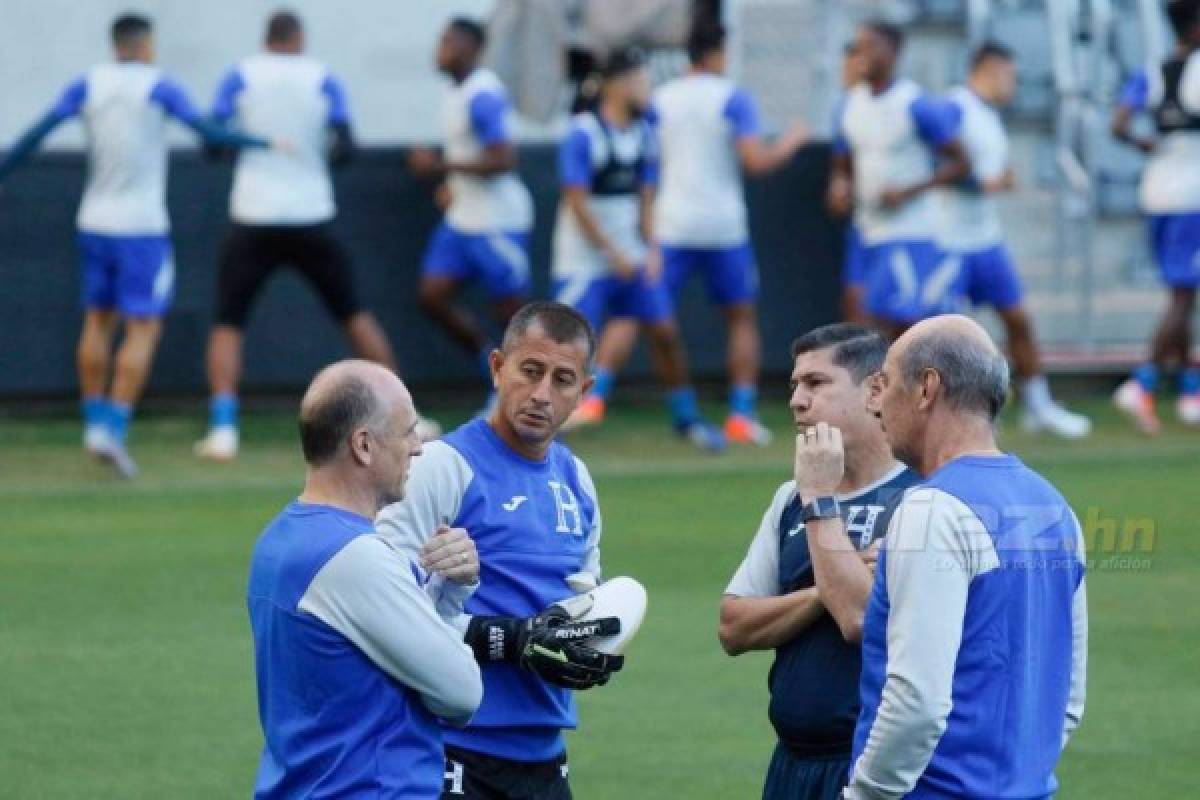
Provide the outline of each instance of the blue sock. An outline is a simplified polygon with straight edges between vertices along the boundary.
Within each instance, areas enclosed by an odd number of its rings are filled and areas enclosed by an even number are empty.
[[[237,396],[233,394],[215,394],[210,401],[210,428],[223,427],[236,427],[238,423],[238,417],[239,405]]]
[[[700,415],[696,394],[690,385],[669,391],[667,398],[668,405],[673,422],[676,427],[684,427],[699,421]]]
[[[751,417],[755,415],[757,389],[753,384],[736,384],[731,388],[729,397],[730,409],[730,414]]]
[[[109,408],[107,400],[101,395],[85,397],[82,402],[82,408],[85,425],[89,427],[107,425],[109,418]]]
[[[126,440],[130,421],[132,414],[132,406],[116,402],[109,404],[109,416],[108,423],[112,437],[118,442],[122,443]]]
[[[495,349],[493,345],[489,343],[483,346],[477,355],[478,363],[484,377],[489,384],[491,383],[491,376],[490,353]]]
[[[1147,362],[1136,367],[1132,374],[1133,379],[1148,393],[1152,393],[1156,390],[1158,379],[1158,368],[1152,363]]]
[[[598,367],[593,371],[594,383],[590,393],[605,401],[607,401],[611,393],[615,379],[613,372],[604,368]]]
[[[1184,369],[1179,378],[1179,390],[1181,394],[1188,395],[1200,393],[1200,367],[1196,366],[1192,366]]]

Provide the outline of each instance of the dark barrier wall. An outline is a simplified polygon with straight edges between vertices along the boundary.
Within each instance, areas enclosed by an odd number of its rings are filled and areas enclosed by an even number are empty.
[[[74,218],[86,166],[78,155],[44,155],[23,166],[0,190],[0,267],[3,271],[0,314],[0,396],[67,395],[76,391],[74,352],[80,317]],[[354,256],[356,277],[363,299],[377,313],[396,348],[404,376],[416,384],[449,384],[477,378],[474,360],[452,347],[421,315],[414,300],[424,242],[438,219],[427,186],[408,176],[403,150],[365,150],[357,161],[337,174],[338,228]],[[762,292],[761,317],[766,369],[779,375],[787,370],[789,342],[800,332],[836,319],[841,232],[821,206],[829,152],[821,146],[803,150],[787,170],[748,184],[752,234],[760,263]],[[150,392],[193,393],[204,391],[204,345],[212,307],[217,251],[227,223],[228,165],[210,163],[191,151],[172,156],[169,197],[177,264],[176,296],[149,388]],[[301,280],[281,270],[262,294],[246,333],[245,389],[271,390],[303,386],[316,368],[347,353],[339,331]],[[533,249],[536,294],[547,295],[551,237],[557,199],[554,148],[544,145],[523,149],[520,169],[535,198],[537,218]],[[682,296],[680,314],[696,375],[717,377],[723,372],[724,336],[719,314],[706,303],[699,279]],[[629,371],[644,374],[644,359],[638,359]]]

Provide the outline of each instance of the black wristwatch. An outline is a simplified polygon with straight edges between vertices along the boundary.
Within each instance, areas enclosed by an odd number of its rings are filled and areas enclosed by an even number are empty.
[[[835,496],[828,495],[814,498],[805,502],[801,509],[802,517],[804,522],[821,519],[831,519],[840,517],[841,513],[840,504]]]

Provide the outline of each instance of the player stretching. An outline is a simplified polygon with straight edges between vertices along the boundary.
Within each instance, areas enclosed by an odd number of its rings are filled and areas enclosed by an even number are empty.
[[[640,115],[648,99],[648,76],[636,51],[618,51],[603,66],[597,109],[576,115],[558,153],[562,200],[555,232],[553,274],[557,299],[581,312],[598,332],[607,320],[645,325],[657,371],[669,390],[668,401],[675,429],[704,450],[720,451],[726,446],[722,433],[701,418],[694,389],[689,382],[685,351],[673,313],[671,298],[661,280],[661,263],[653,243],[650,215],[657,169],[652,131]],[[593,423],[601,421],[615,371],[614,354],[600,347],[594,372],[596,384],[572,419]]]
[[[864,308],[866,284],[866,262],[861,232],[852,216],[846,224],[843,258],[841,310],[844,321],[859,324],[865,324],[870,320]],[[847,93],[864,79],[863,59],[859,55],[851,42],[844,47],[841,78],[843,90]],[[845,94],[838,100],[834,114],[834,129],[837,129],[846,98]],[[845,206],[832,209],[839,216],[846,213]]]
[[[531,196],[515,173],[517,159],[510,132],[510,105],[506,91],[495,74],[479,65],[485,41],[484,29],[475,21],[461,17],[451,20],[440,39],[436,54],[436,66],[454,82],[443,111],[446,139],[443,153],[427,149],[413,149],[409,165],[417,176],[446,178],[438,196],[449,198],[444,218],[433,234],[423,259],[419,298],[422,307],[461,346],[474,356],[485,375],[489,374],[488,362],[492,347],[485,333],[469,312],[451,301],[466,281],[478,280],[490,299],[499,322],[505,323],[524,302],[530,291],[528,246],[533,217]]]
[[[1147,215],[1152,249],[1170,298],[1167,311],[1160,321],[1152,339],[1150,356],[1115,393],[1113,402],[1147,434],[1156,434],[1161,426],[1153,402],[1161,370],[1175,362],[1180,368],[1177,415],[1184,424],[1200,425],[1200,368],[1191,362],[1191,320],[1200,279],[1200,70],[1194,55],[1200,45],[1200,1],[1178,0],[1167,5],[1168,16],[1178,39],[1175,52],[1157,71],[1137,71],[1124,88],[1111,125],[1114,135],[1151,155],[1141,180],[1140,196],[1142,208]],[[1137,137],[1131,127],[1133,116],[1140,111],[1151,112],[1159,136],[1155,139]]]
[[[558,800],[570,797],[563,729],[577,725],[572,691],[604,684],[623,661],[570,640],[567,634],[580,632],[551,606],[599,582],[601,519],[594,485],[584,464],[554,438],[591,383],[588,372],[595,341],[585,318],[560,303],[533,303],[516,312],[490,362],[498,399],[488,419],[477,418],[425,447],[423,456],[414,463],[404,501],[387,507],[376,520],[379,533],[415,559],[427,538],[443,527],[464,528],[475,542],[481,564],[480,583],[457,624],[483,667],[484,701],[472,722],[463,730],[446,730],[446,800]]]
[[[197,456],[217,461],[236,458],[239,443],[237,386],[240,375],[244,327],[259,290],[277,267],[292,266],[314,286],[329,311],[340,323],[356,354],[395,370],[391,347],[374,317],[362,307],[356,294],[350,257],[331,229],[336,211],[327,161],[338,165],[349,159],[354,148],[347,102],[341,84],[323,64],[304,55],[305,38],[300,19],[288,11],[271,15],[266,28],[265,51],[243,60],[226,75],[218,89],[212,116],[222,122],[236,119],[249,130],[284,137],[294,145],[295,153],[242,153],[236,167],[230,201],[231,228],[223,244],[218,275],[216,317],[208,342],[207,365],[211,391],[209,431],[195,446]]]
[[[839,324],[815,329],[794,342],[791,407],[797,430],[794,478],[781,485],[721,602],[720,642],[730,655],[771,648],[777,653],[769,676],[770,698],[769,715],[778,737],[763,791],[765,800],[835,800],[846,784],[857,710],[861,631],[879,541],[885,533],[896,501],[918,478],[894,459],[877,417],[868,411],[868,398],[880,389],[876,378],[888,346],[879,332],[855,325]],[[818,432],[830,446],[819,447]]]
[[[952,107],[929,96],[914,82],[896,77],[896,64],[903,41],[898,27],[878,21],[860,25],[853,46],[861,59],[865,78],[848,93],[835,134],[833,165],[828,198],[830,209],[846,214],[853,204],[863,241],[867,282],[865,304],[868,314],[892,337],[919,319],[955,308],[960,301],[961,283],[957,258],[946,256],[935,246],[936,216],[928,189],[949,185],[966,177],[970,169],[961,145],[957,142],[957,115]]]
[[[768,444],[770,432],[758,421],[755,408],[761,348],[756,311],[759,275],[748,236],[747,215],[739,167],[752,176],[764,175],[788,163],[807,137],[803,126],[795,125],[769,145],[762,140],[756,108],[750,95],[724,76],[726,61],[724,28],[701,23],[689,35],[690,72],[660,88],[654,95],[651,118],[657,128],[662,174],[655,209],[655,233],[661,245],[665,283],[675,296],[694,272],[703,273],[710,299],[722,308],[728,332],[727,367],[731,384],[729,413],[724,430],[730,442]]]
[[[77,358],[84,419],[84,449],[110,462],[123,477],[133,478],[138,470],[125,445],[133,407],[142,393],[173,295],[174,265],[165,198],[168,154],[166,118],[174,117],[213,145],[267,148],[267,141],[224,130],[202,119],[181,87],[154,65],[155,47],[152,25],[148,18],[130,13],[117,18],[110,29],[116,61],[97,65],[69,85],[46,115],[22,136],[0,165],[0,180],[64,120],[79,116],[87,130],[88,177],[77,219],[82,278],[82,298],[85,311]],[[124,324],[123,342],[113,358],[112,346],[119,322]]]
[[[1040,364],[1031,321],[1023,306],[1021,281],[1004,241],[1000,218],[992,194],[1012,189],[1013,179],[1008,160],[1008,139],[997,109],[1010,101],[1017,82],[1012,53],[1001,45],[984,43],[973,55],[967,85],[952,89],[948,98],[960,114],[960,139],[971,163],[971,176],[964,182],[936,191],[940,216],[937,240],[944,249],[959,256],[967,295],[972,304],[993,306],[1002,321],[1023,404],[1022,427],[1031,432],[1045,430],[1064,438],[1080,438],[1090,433],[1091,423],[1087,417],[1070,412],[1054,402]]]

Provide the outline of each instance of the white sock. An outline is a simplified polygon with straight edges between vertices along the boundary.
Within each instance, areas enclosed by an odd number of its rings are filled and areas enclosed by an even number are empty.
[[[1042,375],[1036,375],[1022,382],[1021,390],[1023,402],[1028,409],[1036,413],[1047,409],[1053,406],[1053,401],[1046,378]]]

